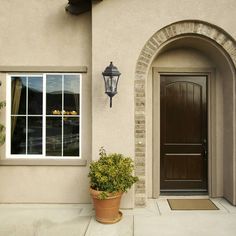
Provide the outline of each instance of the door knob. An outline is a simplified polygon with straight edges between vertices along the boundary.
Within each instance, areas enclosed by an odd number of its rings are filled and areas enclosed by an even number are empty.
[[[207,158],[207,140],[205,139],[203,139],[203,142],[202,146],[203,144],[203,149],[204,153],[203,153],[205,158]]]

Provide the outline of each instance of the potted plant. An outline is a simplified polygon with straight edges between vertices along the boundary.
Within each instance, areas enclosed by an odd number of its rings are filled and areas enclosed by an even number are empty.
[[[96,220],[102,223],[110,224],[118,222],[122,218],[122,214],[119,210],[120,202],[122,194],[128,190],[137,180],[138,182],[138,177],[133,176],[133,172],[134,168],[133,161],[130,157],[125,157],[124,155],[117,153],[107,154],[104,148],[101,148],[99,152],[99,160],[93,161],[90,165],[89,178],[90,176],[90,193],[92,197],[94,204],[96,215]]]

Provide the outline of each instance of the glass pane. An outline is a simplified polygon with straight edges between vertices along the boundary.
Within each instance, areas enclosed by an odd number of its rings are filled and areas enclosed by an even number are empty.
[[[63,156],[79,156],[79,134],[79,118],[75,117],[71,118],[68,117],[64,117],[64,133],[63,142],[64,140],[63,147],[64,152]]]
[[[59,115],[62,111],[62,76],[60,75],[47,75],[46,78],[46,114],[49,115]]]
[[[62,156],[62,118],[60,117],[47,117],[46,120],[46,156]]]
[[[26,154],[26,117],[20,117],[15,116],[11,117],[11,154]]]
[[[11,80],[11,89],[12,95],[11,93],[12,99],[11,110],[11,114],[16,114],[14,115],[21,114],[26,114],[26,77],[12,77]]]
[[[42,117],[28,117],[28,154],[42,154]]]
[[[43,78],[41,77],[28,77],[28,114],[42,114],[42,107],[43,89]]]
[[[80,76],[78,75],[66,75],[64,78],[64,105],[65,115],[76,115],[80,113]]]

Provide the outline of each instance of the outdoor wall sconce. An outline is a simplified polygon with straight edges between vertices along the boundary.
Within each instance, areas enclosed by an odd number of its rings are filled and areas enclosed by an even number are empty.
[[[110,64],[105,70],[102,74],[104,79],[105,85],[105,92],[110,98],[110,109],[112,106],[112,97],[117,94],[117,87],[119,79],[119,78],[121,74],[118,70],[117,67],[114,66],[112,62],[110,62]]]

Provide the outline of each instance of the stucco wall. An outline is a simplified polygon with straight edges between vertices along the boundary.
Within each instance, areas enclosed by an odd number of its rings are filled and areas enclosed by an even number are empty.
[[[135,152],[134,145],[134,95],[134,85],[135,69],[136,63],[142,48],[151,36],[161,28],[174,22],[185,20],[193,19],[205,21],[213,24],[219,26],[235,38],[236,34],[234,15],[236,8],[236,2],[233,0],[212,0],[206,1],[184,0],[175,1],[157,0],[149,0],[144,2],[143,0],[105,0],[100,3],[94,5],[92,15],[92,42],[93,81],[92,87],[93,91],[93,153],[102,145],[106,146],[108,150],[121,151],[129,155],[134,156]],[[104,68],[112,60],[116,64],[122,73],[118,89],[118,94],[114,99],[114,105],[111,110],[108,106],[108,99],[104,94],[103,82],[101,80],[101,73]],[[130,199],[131,204],[135,199]],[[146,181],[147,180],[144,172],[143,174]]]
[[[65,13],[64,7],[68,1],[64,0],[50,0],[32,1],[5,0],[1,2],[0,15],[0,66],[88,66],[88,73],[84,82],[86,95],[85,100],[88,106],[84,106],[84,111],[87,115],[87,131],[84,138],[84,156],[87,160],[96,159],[99,148],[103,146],[110,152],[120,152],[133,157],[135,153],[134,124],[134,77],[136,63],[142,48],[150,37],[157,31],[163,27],[174,22],[190,19],[202,20],[217,25],[236,38],[235,18],[236,2],[232,0],[210,0],[206,1],[184,0],[175,1],[171,0],[104,0],[93,5],[92,14],[92,31],[91,27],[91,16],[89,12],[78,16],[72,16]],[[0,202],[86,202],[90,201],[87,190],[87,167],[37,166],[30,167],[0,166]],[[122,73],[118,88],[118,93],[113,100],[113,106],[110,110],[108,97],[104,93],[104,84],[101,74],[111,60]],[[132,207],[134,203],[133,190],[124,197],[122,207]],[[93,78],[91,83],[91,73]],[[92,102],[92,111],[90,106]],[[143,173],[144,177],[148,176]]]
[[[13,0],[5,1],[1,1],[0,14],[0,67],[11,66],[41,67],[50,66],[59,68],[69,66],[77,67],[82,66],[88,67],[88,73],[83,75],[83,102],[82,113],[85,118],[83,121],[83,144],[82,157],[90,162],[91,158],[91,13],[86,13],[80,16],[73,16],[66,13],[64,8],[68,1],[62,0],[42,0],[38,1],[32,0],[23,1]],[[75,202],[86,203],[91,201],[88,192],[88,166],[0,166],[0,202],[26,202],[77,203]],[[1,100],[5,99],[5,84],[6,74],[1,72],[1,80],[3,84],[0,88],[0,92]],[[1,149],[1,159],[5,158],[4,145]],[[4,109],[1,113],[1,117],[4,118]]]

